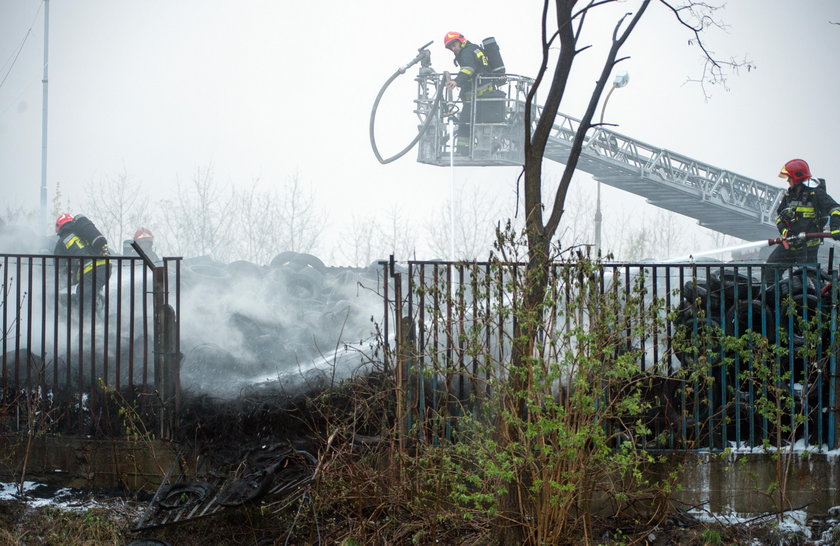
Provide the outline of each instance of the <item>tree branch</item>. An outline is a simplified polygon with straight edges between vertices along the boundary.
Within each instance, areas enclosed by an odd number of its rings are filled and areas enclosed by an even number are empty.
[[[688,41],[688,45],[695,45],[700,48],[705,61],[701,76],[696,79],[690,78],[686,81],[699,84],[706,100],[711,96],[705,85],[722,85],[726,89],[726,69],[732,70],[736,72],[743,66],[749,71],[756,68],[755,64],[748,60],[737,61],[733,58],[728,61],[723,61],[715,57],[715,53],[708,48],[702,39],[700,33],[708,28],[713,27],[725,30],[727,27],[715,19],[712,14],[723,6],[712,5],[707,2],[688,1],[685,5],[675,6],[671,0],[659,0],[659,2],[671,10],[680,24],[692,32],[693,38]],[[693,21],[684,15],[688,14]]]
[[[591,122],[610,74],[617,61],[618,53],[647,9],[651,0],[644,0],[637,11],[623,31],[619,32],[621,27],[625,20],[631,13],[625,14],[617,23],[613,32],[613,42],[586,110],[581,120],[574,139],[566,166],[556,193],[552,212],[545,226],[545,232],[548,239],[552,237],[559,223],[563,213],[563,206],[567,192],[579,158],[586,133],[592,126]]]

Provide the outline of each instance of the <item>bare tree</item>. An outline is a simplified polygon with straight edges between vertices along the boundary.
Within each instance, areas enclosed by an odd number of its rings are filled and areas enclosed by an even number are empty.
[[[324,229],[325,216],[316,205],[314,193],[310,190],[305,188],[301,182],[300,176],[296,173],[287,180],[283,187],[281,211],[279,218],[279,230],[276,234],[283,250],[289,250],[304,253],[312,253],[317,246]]]
[[[571,187],[567,199],[569,203],[555,233],[554,242],[562,247],[564,241],[570,241],[574,244],[578,244],[582,241],[589,243],[594,241],[594,223],[595,203],[591,196],[591,191],[588,192],[586,187],[579,183]],[[549,178],[543,181],[543,190],[556,184],[556,180]]]
[[[277,235],[281,230],[281,217],[283,210],[282,202],[275,191],[261,191],[257,188],[259,181],[255,180],[247,187],[240,190],[234,190],[233,204],[231,212],[233,225],[236,231],[231,243],[233,248],[229,259],[242,259],[262,264],[266,264],[279,252],[283,250],[284,242],[279,241]]]
[[[393,254],[396,256],[414,256],[416,248],[416,238],[415,229],[410,221],[406,219],[398,203],[393,203],[388,211],[385,223],[380,225],[380,239],[381,237],[380,250],[386,255],[378,257],[385,257],[389,254]]]
[[[113,250],[120,253],[122,241],[137,228],[149,223],[149,200],[147,195],[141,190],[142,186],[131,178],[124,167],[122,171],[114,175],[90,184],[87,188],[87,200],[83,214],[92,219],[100,230],[105,236]]]
[[[544,198],[542,179],[543,160],[546,148],[577,57],[590,48],[579,43],[587,16],[597,9],[616,2],[612,0],[545,0],[542,16],[542,63],[525,103],[524,168],[524,214],[528,264],[519,319],[515,325],[511,364],[518,372],[510,374],[511,396],[506,402],[511,413],[527,419],[528,411],[527,389],[536,371],[531,356],[537,353],[540,329],[543,325],[542,305],[545,300],[552,257],[551,245],[564,215],[567,195],[589,130],[598,125],[592,121],[614,66],[625,59],[617,55],[643,16],[652,1],[659,3],[672,11],[678,21],[691,34],[690,41],[700,49],[707,60],[703,78],[721,81],[727,68],[738,64],[717,62],[701,40],[700,33],[715,22],[712,17],[716,7],[704,2],[690,0],[638,0],[634,13],[625,13],[616,23],[612,32],[611,43],[587,105],[577,126],[563,173],[551,199]],[[534,97],[549,75],[549,59],[554,53],[555,40],[559,43],[548,92],[538,119],[535,119]],[[513,487],[508,493],[502,507],[505,515],[515,515],[521,501],[528,493]],[[523,434],[510,420],[499,423],[499,435],[516,442]],[[523,528],[515,525],[501,541],[521,542]],[[553,6],[554,24],[549,26],[549,14]],[[527,475],[520,482],[529,483]]]
[[[573,0],[545,0],[542,18],[542,35],[543,59],[534,84],[526,100],[525,115],[524,179],[525,233],[528,250],[529,271],[527,278],[525,307],[536,311],[545,294],[547,274],[551,257],[551,242],[556,234],[565,210],[566,199],[587,133],[599,124],[593,122],[595,112],[613,68],[627,57],[619,58],[618,53],[650,5],[651,0],[640,0],[634,13],[627,12],[617,22],[612,32],[611,43],[589,101],[576,129],[569,156],[549,208],[543,195],[542,165],[546,147],[577,56],[590,48],[578,43],[587,16],[594,10],[616,0],[591,0],[584,2]],[[737,68],[737,62],[721,62],[715,59],[703,43],[700,33],[717,22],[712,18],[717,7],[706,2],[654,0],[673,12],[679,24],[686,28],[691,35],[690,42],[699,47],[707,61],[702,80],[724,81],[724,68]],[[549,73],[548,65],[555,41],[559,41],[559,49],[554,66],[548,93],[538,120],[534,120],[534,98]],[[515,359],[529,353],[535,339],[536,325],[523,324],[524,331],[514,352]],[[549,26],[549,12],[553,5],[556,28],[552,31]],[[548,212],[548,219],[544,218],[544,211]]]
[[[374,259],[386,257],[379,253],[382,246],[381,239],[381,227],[374,216],[362,216],[352,215],[348,226],[343,230],[339,240],[339,246],[338,251],[340,258],[348,262],[351,266],[361,267],[369,265]]]
[[[165,212],[163,216],[163,222],[167,229],[165,235],[167,247],[174,254],[185,256],[209,255],[216,259],[223,260],[227,259],[231,252],[231,210],[234,196],[232,192],[225,192],[216,185],[213,174],[213,167],[210,165],[204,169],[197,167],[190,183],[186,185],[176,182],[175,195],[174,199],[162,201],[162,208]]]
[[[501,211],[497,204],[497,200],[478,187],[474,187],[467,195],[462,192],[454,202],[447,201],[430,221],[425,222],[432,254],[438,257],[449,257],[451,251],[450,246],[454,243],[454,259],[470,261],[485,258],[489,255],[493,243],[492,230],[501,216]]]
[[[610,238],[612,242],[608,247],[616,259],[627,261],[639,261],[643,259],[661,259],[672,257],[683,250],[686,228],[681,225],[685,219],[674,213],[663,209],[652,211],[652,218],[648,215],[625,211],[619,218],[615,228],[611,230],[617,236]]]

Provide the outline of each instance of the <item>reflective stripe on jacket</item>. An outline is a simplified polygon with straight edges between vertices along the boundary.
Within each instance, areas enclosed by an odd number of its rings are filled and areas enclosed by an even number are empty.
[[[822,232],[828,220],[831,231],[840,230],[840,205],[820,187],[808,187],[801,183],[790,188],[785,194],[777,209],[776,225],[778,230],[783,236],[804,233]],[[805,246],[816,246],[822,243],[822,239],[812,239],[805,242]]]
[[[454,80],[461,90],[461,98],[468,101],[472,95],[472,88],[478,74],[486,74],[490,72],[488,60],[482,49],[475,44],[468,41],[462,48],[456,58],[456,61],[460,68]]]

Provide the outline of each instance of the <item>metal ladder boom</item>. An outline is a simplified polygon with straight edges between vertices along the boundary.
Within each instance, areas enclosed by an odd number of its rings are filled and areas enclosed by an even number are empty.
[[[644,197],[650,204],[696,219],[701,226],[741,239],[758,240],[776,235],[775,212],[784,193],[783,189],[690,158],[663,148],[659,148],[602,127],[595,127],[588,132],[576,168],[592,175],[597,181]],[[455,157],[456,166],[519,166],[525,161],[523,153],[525,98],[533,81],[522,76],[507,75],[504,92],[505,106],[504,120],[485,124],[474,118],[471,128],[473,146],[468,156]],[[419,142],[418,162],[447,167],[450,163],[449,145],[446,134],[449,107],[443,107],[435,113],[435,119]],[[567,161],[580,120],[558,113],[546,147],[545,157],[563,164]],[[429,86],[438,80],[439,74],[425,74],[417,78],[420,89],[417,102],[420,117],[431,112]],[[535,120],[543,108],[534,106]],[[481,98],[475,103],[480,110]]]

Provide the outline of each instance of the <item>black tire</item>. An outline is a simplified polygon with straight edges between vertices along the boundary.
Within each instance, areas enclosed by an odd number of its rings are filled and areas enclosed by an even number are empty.
[[[188,288],[192,288],[205,285],[216,286],[228,283],[230,279],[230,275],[222,264],[214,263],[194,263],[190,264],[185,264],[181,269],[181,282],[184,287]]]
[[[228,272],[235,278],[262,278],[264,271],[262,267],[254,263],[243,260],[238,260],[227,265]]]
[[[762,313],[764,317],[764,329],[768,340],[771,344],[776,343],[775,320],[772,308],[766,304],[762,303],[760,299],[754,299],[749,302],[744,301],[734,302],[727,308],[725,319],[725,332],[727,336],[742,336],[748,329],[762,336]],[[737,330],[735,329],[737,319]]]
[[[269,265],[273,268],[282,267],[287,265],[291,263],[294,258],[299,254],[294,251],[284,251],[275,256],[271,261]]]
[[[199,504],[205,499],[210,488],[209,484],[201,482],[186,482],[173,484],[163,491],[157,503],[160,508],[165,509],[180,509]]]
[[[257,500],[265,495],[273,481],[273,475],[266,472],[254,472],[225,485],[216,498],[215,502],[221,506],[232,507],[240,506],[246,503]]]
[[[326,274],[327,268],[323,261],[311,254],[300,253],[292,259],[292,264],[298,266],[299,269],[308,267],[314,269],[322,275]]]
[[[314,269],[308,267],[297,271],[293,270],[286,272],[282,280],[284,284],[286,293],[297,300],[311,300],[320,306],[323,303],[324,291],[324,280],[323,275]]]

